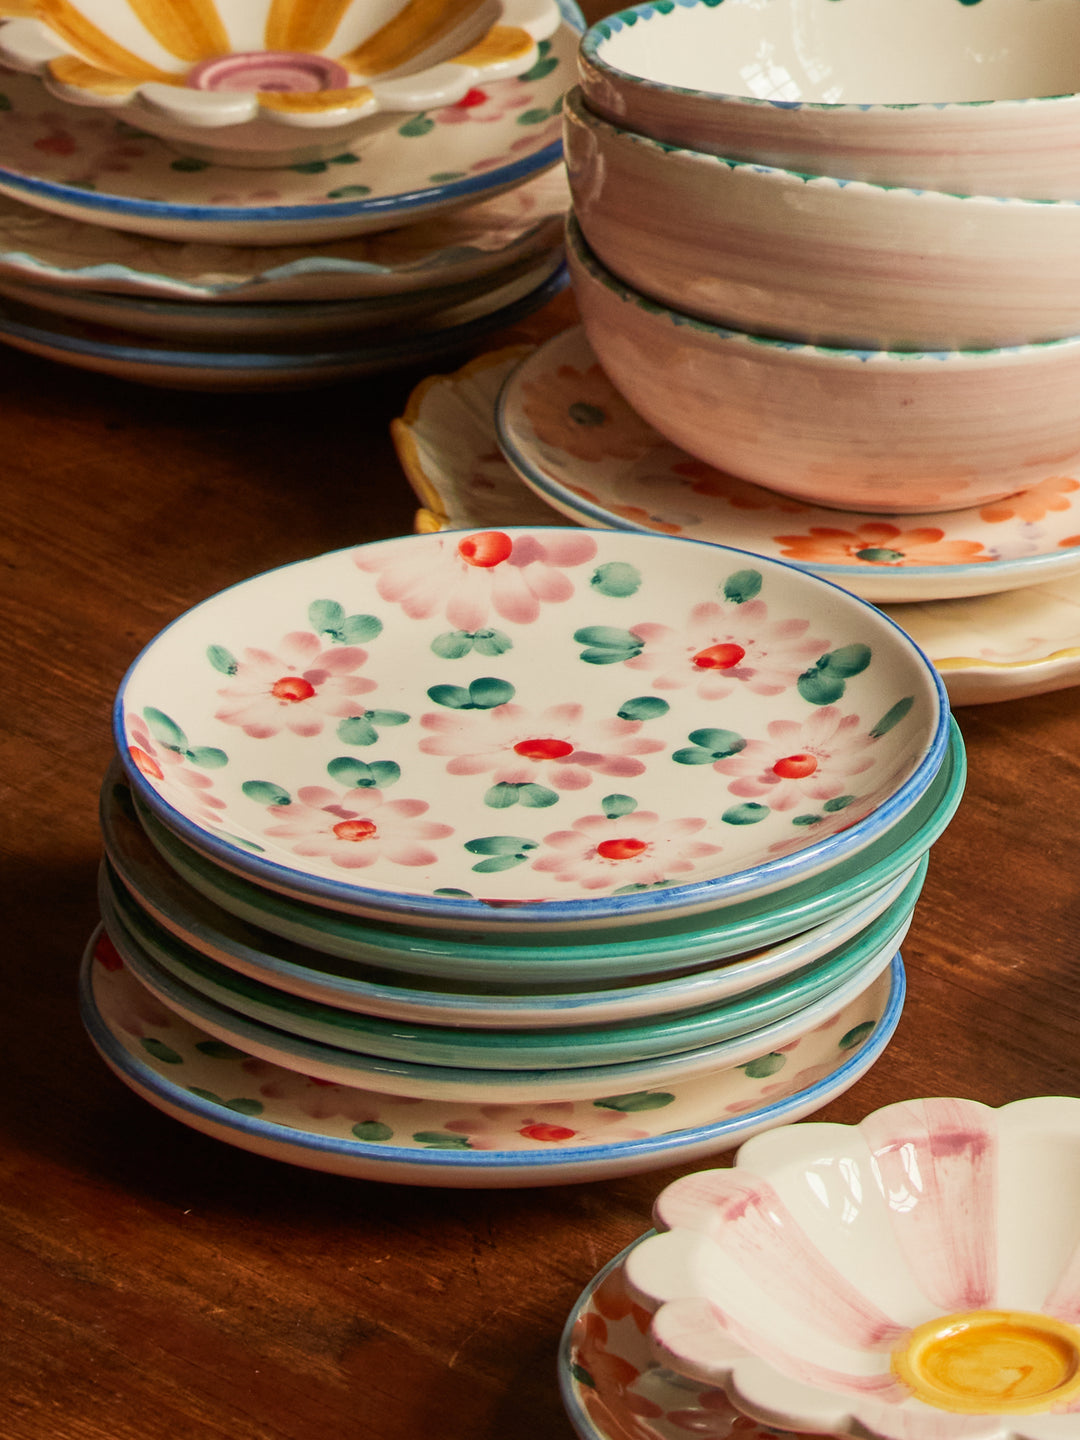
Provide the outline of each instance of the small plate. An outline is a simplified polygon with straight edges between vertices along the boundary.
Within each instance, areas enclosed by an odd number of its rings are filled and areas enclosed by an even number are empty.
[[[535,261],[562,245],[569,192],[564,166],[557,166],[498,195],[392,230],[331,242],[272,247],[210,244],[157,239],[61,217],[0,194],[0,276],[12,283],[53,287],[76,294],[127,294],[137,298],[204,304],[302,302],[392,299],[438,287],[482,281],[487,276]]]
[[[183,159],[164,144],[94,110],[58,101],[34,77],[5,72],[0,83],[0,155],[0,192],[63,217],[173,240],[275,245],[320,242],[404,225],[516,186],[558,163],[561,156],[561,99],[570,84],[583,20],[573,0],[559,0],[564,20],[551,40],[540,42],[541,59],[525,76],[479,88],[457,105],[417,117],[372,139],[359,157],[347,152],[333,160],[278,169],[240,169]]]
[[[190,348],[191,342],[163,340],[47,313],[27,305],[0,301],[0,343],[71,366],[154,386],[216,392],[261,390],[324,385],[451,355],[524,318],[548,303],[568,283],[565,265],[556,257],[556,268],[537,286],[532,275],[424,322],[373,334],[358,345],[352,335],[301,338],[274,346],[264,340],[255,348]]]
[[[622,1270],[628,1254],[655,1232],[648,1232],[608,1263],[590,1282],[571,1311],[562,1334],[558,1362],[560,1391],[566,1411],[580,1440],[688,1440],[689,1435],[704,1440],[777,1440],[778,1432],[741,1415],[722,1390],[689,1381],[662,1367],[652,1354],[648,1331],[651,1315],[629,1293]],[[793,1434],[789,1440],[810,1440]]]
[[[680,535],[730,545],[788,561],[875,602],[903,602],[977,596],[1046,582],[1080,573],[1080,479],[1063,474],[995,504],[942,513],[893,517],[811,506],[718,471],[669,444],[632,410],[603,373],[580,325],[554,336],[525,358],[507,378],[495,406],[495,430],[503,454],[526,485],[561,513],[589,526]]]
[[[415,518],[418,532],[549,521],[557,512],[523,484],[498,448],[493,414],[502,385],[531,348],[519,345],[492,352],[472,361],[453,375],[430,377],[412,392],[405,413],[391,427],[399,458],[422,507]],[[1075,575],[1049,583],[999,594],[881,607],[922,647],[942,675],[953,705],[988,703],[1054,691],[1080,683],[1080,576]]]
[[[804,1039],[780,1056],[781,1068],[765,1078],[740,1071],[719,1081],[686,1082],[659,1092],[606,1097],[590,1102],[493,1106],[475,1100],[445,1105],[317,1082],[229,1047],[160,1004],[133,978],[99,928],[86,947],[80,974],[80,1010],[90,1038],[109,1067],[133,1090],[186,1125],[244,1149],[309,1168],[367,1179],[445,1187],[500,1187],[566,1184],[633,1174],[724,1153],[760,1130],[807,1117],[847,1090],[877,1061],[891,1039],[904,1006],[904,972],[899,959],[833,1027]],[[792,1077],[784,1094],[781,1071]]]

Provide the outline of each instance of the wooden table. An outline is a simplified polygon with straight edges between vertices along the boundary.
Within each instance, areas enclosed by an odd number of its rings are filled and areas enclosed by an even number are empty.
[[[0,677],[0,880],[4,926],[0,1102],[0,1434],[7,1440],[569,1440],[555,1381],[556,1347],[564,1318],[595,1270],[648,1227],[653,1196],[679,1169],[579,1187],[479,1192],[414,1189],[329,1177],[250,1155],[185,1129],[133,1095],[107,1071],[85,1037],[76,1011],[75,969],[96,917],[97,791],[111,752],[109,705],[130,659],[174,615],[227,585],[284,562],[411,529],[415,505],[387,433],[424,368],[305,393],[221,396],[150,390],[0,349]],[[970,785],[955,821],[934,849],[929,877],[905,950],[910,996],[896,1038],[876,1067],[822,1117],[851,1123],[882,1104],[918,1095],[961,1094],[997,1105],[1025,1095],[1080,1092],[1080,715],[1076,690],[958,712],[969,753]],[[566,296],[510,338],[544,334],[573,315]]]

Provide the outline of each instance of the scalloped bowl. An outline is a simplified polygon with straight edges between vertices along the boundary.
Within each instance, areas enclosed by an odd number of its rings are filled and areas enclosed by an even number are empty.
[[[626,1260],[626,1279],[654,1313],[650,1333],[661,1363],[694,1380],[724,1387],[740,1410],[767,1424],[792,1430],[897,1440],[1048,1440],[1074,1434],[1080,1405],[1080,1229],[1080,1098],[1040,1096],[995,1108],[965,1099],[921,1099],[887,1106],[855,1125],[789,1125],[745,1144],[733,1169],[700,1172],[678,1179],[660,1194],[653,1214],[664,1233],[646,1240]]]
[[[594,23],[583,38],[578,69],[590,108],[621,126],[666,142],[743,160],[850,179],[974,194],[1080,200],[1080,95],[1075,93],[1080,53],[1080,14],[1070,0],[906,0],[901,6],[882,0],[678,0],[672,4],[640,4]]]
[[[914,350],[987,349],[1067,338],[1080,334],[1080,203],[1043,204],[875,185],[736,161],[689,148],[676,149],[600,119],[585,107],[579,90],[571,90],[564,105],[564,151],[577,220],[592,251],[614,275],[643,294],[682,312],[747,332],[838,347]],[[827,0],[841,10],[850,0]]]
[[[936,777],[948,749],[949,707],[938,673],[900,628],[864,601],[792,567],[724,547],[663,536],[539,527],[405,536],[300,562],[241,583],[189,611],[146,646],[123,680],[113,712],[116,743],[136,795],[166,827],[221,867],[318,906],[411,927],[532,933],[534,942],[554,931],[680,918],[781,891],[854,856],[902,820]]]
[[[632,408],[670,442],[721,470],[812,504],[893,515],[951,510],[985,504],[1080,468],[1080,337],[1016,347],[968,351],[911,351],[826,347],[747,333],[661,305],[614,275],[593,253],[573,218],[568,227],[568,259],[578,307],[588,339],[604,371]]]
[[[399,117],[455,103],[476,85],[521,75],[536,63],[538,41],[554,33],[560,18],[555,0],[443,0],[419,8],[402,0],[343,0],[331,7],[313,7],[302,0],[246,0],[243,6],[175,0],[137,7],[111,0],[70,0],[62,7],[39,0],[0,0],[0,15],[12,16],[0,28],[0,60],[15,69],[38,74],[58,98],[111,112],[196,159],[241,166],[280,166],[328,159],[355,147]]]

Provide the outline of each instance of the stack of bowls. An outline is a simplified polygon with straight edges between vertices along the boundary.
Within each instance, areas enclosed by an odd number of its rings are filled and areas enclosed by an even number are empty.
[[[935,670],[899,628],[859,598],[784,564],[713,545],[656,536],[540,527],[400,537],[308,560],[246,581],[187,612],[150,643],[125,676],[114,709],[118,758],[103,787],[102,934],[88,947],[81,996],[88,1030],[109,1064],[141,1094],[187,1123],[245,1147],[319,1169],[442,1186],[559,1183],[645,1169],[727,1149],[752,1132],[810,1112],[855,1081],[882,1051],[898,1021],[905,986],[898,948],[912,918],[930,849],[960,802],[965,754]]]
[[[568,196],[561,166],[560,105],[584,22],[573,0],[442,0],[426,6],[356,0],[315,16],[305,5],[200,6],[181,0],[142,15],[125,3],[74,3],[63,10],[32,0],[0,25],[0,132],[0,340],[51,358],[149,383],[194,388],[245,389],[327,382],[455,351],[543,305],[565,282],[562,230]]]
[[[679,1],[623,11],[588,30],[580,48],[579,85],[566,106],[566,154],[574,206],[572,273],[588,338],[609,378],[642,417],[688,453],[736,476],[802,501],[872,512],[915,513],[984,505],[1080,468],[1080,164],[1080,96],[1073,93],[1080,20],[1064,0],[987,0],[977,5],[921,0],[895,7],[884,0]]]

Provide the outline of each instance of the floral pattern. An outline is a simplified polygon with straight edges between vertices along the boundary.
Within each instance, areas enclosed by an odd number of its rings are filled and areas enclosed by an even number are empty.
[[[847,564],[873,566],[934,565],[976,564],[991,561],[995,558],[979,541],[957,538],[949,539],[942,527],[926,525],[904,529],[890,522],[869,521],[852,530],[823,526],[810,526],[805,532],[775,536],[784,557],[792,560],[831,565]]]
[[[658,435],[613,388],[599,365],[594,363],[581,370],[570,365],[558,366],[540,382],[523,384],[521,402],[540,443],[565,452],[578,460],[593,461],[609,458],[636,460],[662,443]]]
[[[831,801],[845,794],[852,777],[868,770],[874,762],[866,752],[874,743],[872,736],[860,730],[859,716],[829,706],[810,714],[804,722],[774,721],[767,726],[768,739],[750,741],[735,753],[714,761],[713,770],[729,779],[728,789],[732,795],[758,800],[764,798],[773,810],[786,811],[810,801]]]
[[[401,867],[433,865],[438,853],[428,843],[453,834],[453,826],[425,818],[431,806],[419,799],[386,800],[376,788],[357,789],[341,796],[325,787],[304,786],[287,805],[271,805],[268,812],[279,821],[266,827],[264,834],[282,842],[285,848],[297,855],[329,859],[334,866],[344,869],[365,869],[382,860]]]
[[[230,668],[231,682],[218,691],[221,701],[215,717],[229,725],[236,725],[253,738],[266,739],[287,730],[300,737],[320,734],[327,720],[357,713],[357,697],[374,689],[374,682],[357,673],[367,660],[367,652],[358,646],[324,647],[317,636],[306,631],[285,635],[273,650],[248,647]]]
[[[571,829],[551,832],[543,838],[544,851],[531,863],[535,870],[550,873],[555,880],[575,885],[586,892],[665,884],[694,873],[702,860],[720,854],[721,846],[699,838],[708,826],[703,816],[665,819],[653,812],[635,811],[626,815],[589,814],[577,819]]]
[[[212,825],[221,824],[227,803],[214,793],[214,783],[211,775],[198,765],[198,758],[176,743],[170,744],[160,741],[153,735],[146,715],[131,716],[128,727],[128,759],[164,799],[203,822]]]

